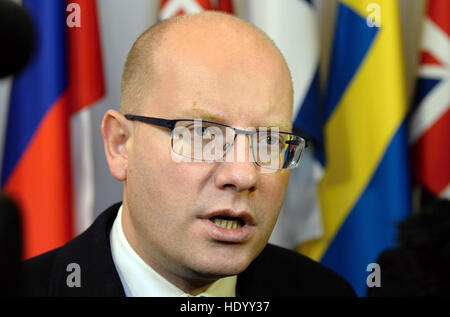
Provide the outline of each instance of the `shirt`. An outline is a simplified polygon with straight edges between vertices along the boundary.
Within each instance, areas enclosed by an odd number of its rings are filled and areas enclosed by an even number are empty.
[[[123,231],[122,222],[122,205],[119,209],[118,213],[114,221],[110,234],[110,240],[112,257],[127,297],[188,297],[192,295],[186,293],[168,281],[148,265],[134,250],[128,242]],[[212,284],[202,293],[196,296],[215,297],[235,297],[236,293],[236,288],[237,276],[231,276],[219,279]]]

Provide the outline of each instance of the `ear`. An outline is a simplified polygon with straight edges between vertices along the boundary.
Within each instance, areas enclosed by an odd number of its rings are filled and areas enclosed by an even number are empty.
[[[111,173],[113,177],[120,181],[126,180],[128,164],[128,156],[126,144],[130,136],[129,121],[121,114],[114,110],[108,110],[105,115],[102,122],[102,137],[103,135],[105,153],[108,165]]]

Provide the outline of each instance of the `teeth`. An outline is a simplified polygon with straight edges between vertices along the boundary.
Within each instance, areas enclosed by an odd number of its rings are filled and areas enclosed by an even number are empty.
[[[237,220],[232,220],[216,218],[212,220],[216,225],[223,228],[232,229],[236,229],[241,227],[241,223]]]

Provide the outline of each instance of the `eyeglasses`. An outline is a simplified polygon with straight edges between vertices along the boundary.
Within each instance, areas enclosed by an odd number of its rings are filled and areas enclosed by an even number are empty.
[[[303,137],[287,132],[282,132],[277,128],[250,128],[247,130],[243,130],[215,122],[193,119],[180,119],[172,120],[128,114],[124,116],[129,120],[142,122],[170,129],[171,131],[171,146],[174,153],[192,161],[216,161],[223,162],[224,160],[228,162],[234,160],[234,154],[230,156],[229,152],[234,151],[234,144],[239,134],[248,135],[250,140],[250,149],[252,161],[262,168],[272,170],[277,170],[292,169],[298,166],[301,160],[304,150],[307,146],[307,141]],[[242,153],[237,152],[238,162],[243,157]]]

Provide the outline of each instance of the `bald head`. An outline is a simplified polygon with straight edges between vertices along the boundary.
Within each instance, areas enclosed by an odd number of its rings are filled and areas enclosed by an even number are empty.
[[[173,67],[172,62],[179,55],[183,55],[183,58],[201,59],[203,63],[213,65],[222,64],[224,69],[228,69],[231,65],[236,68],[248,66],[251,62],[257,67],[264,67],[268,58],[275,61],[289,79],[290,98],[292,99],[292,85],[288,68],[283,56],[270,38],[255,26],[243,20],[231,15],[210,11],[171,18],[154,25],[147,30],[137,39],[129,53],[124,67],[121,88],[121,101],[120,108],[122,113],[139,113],[142,105],[158,84],[159,75],[166,73],[168,68]]]

